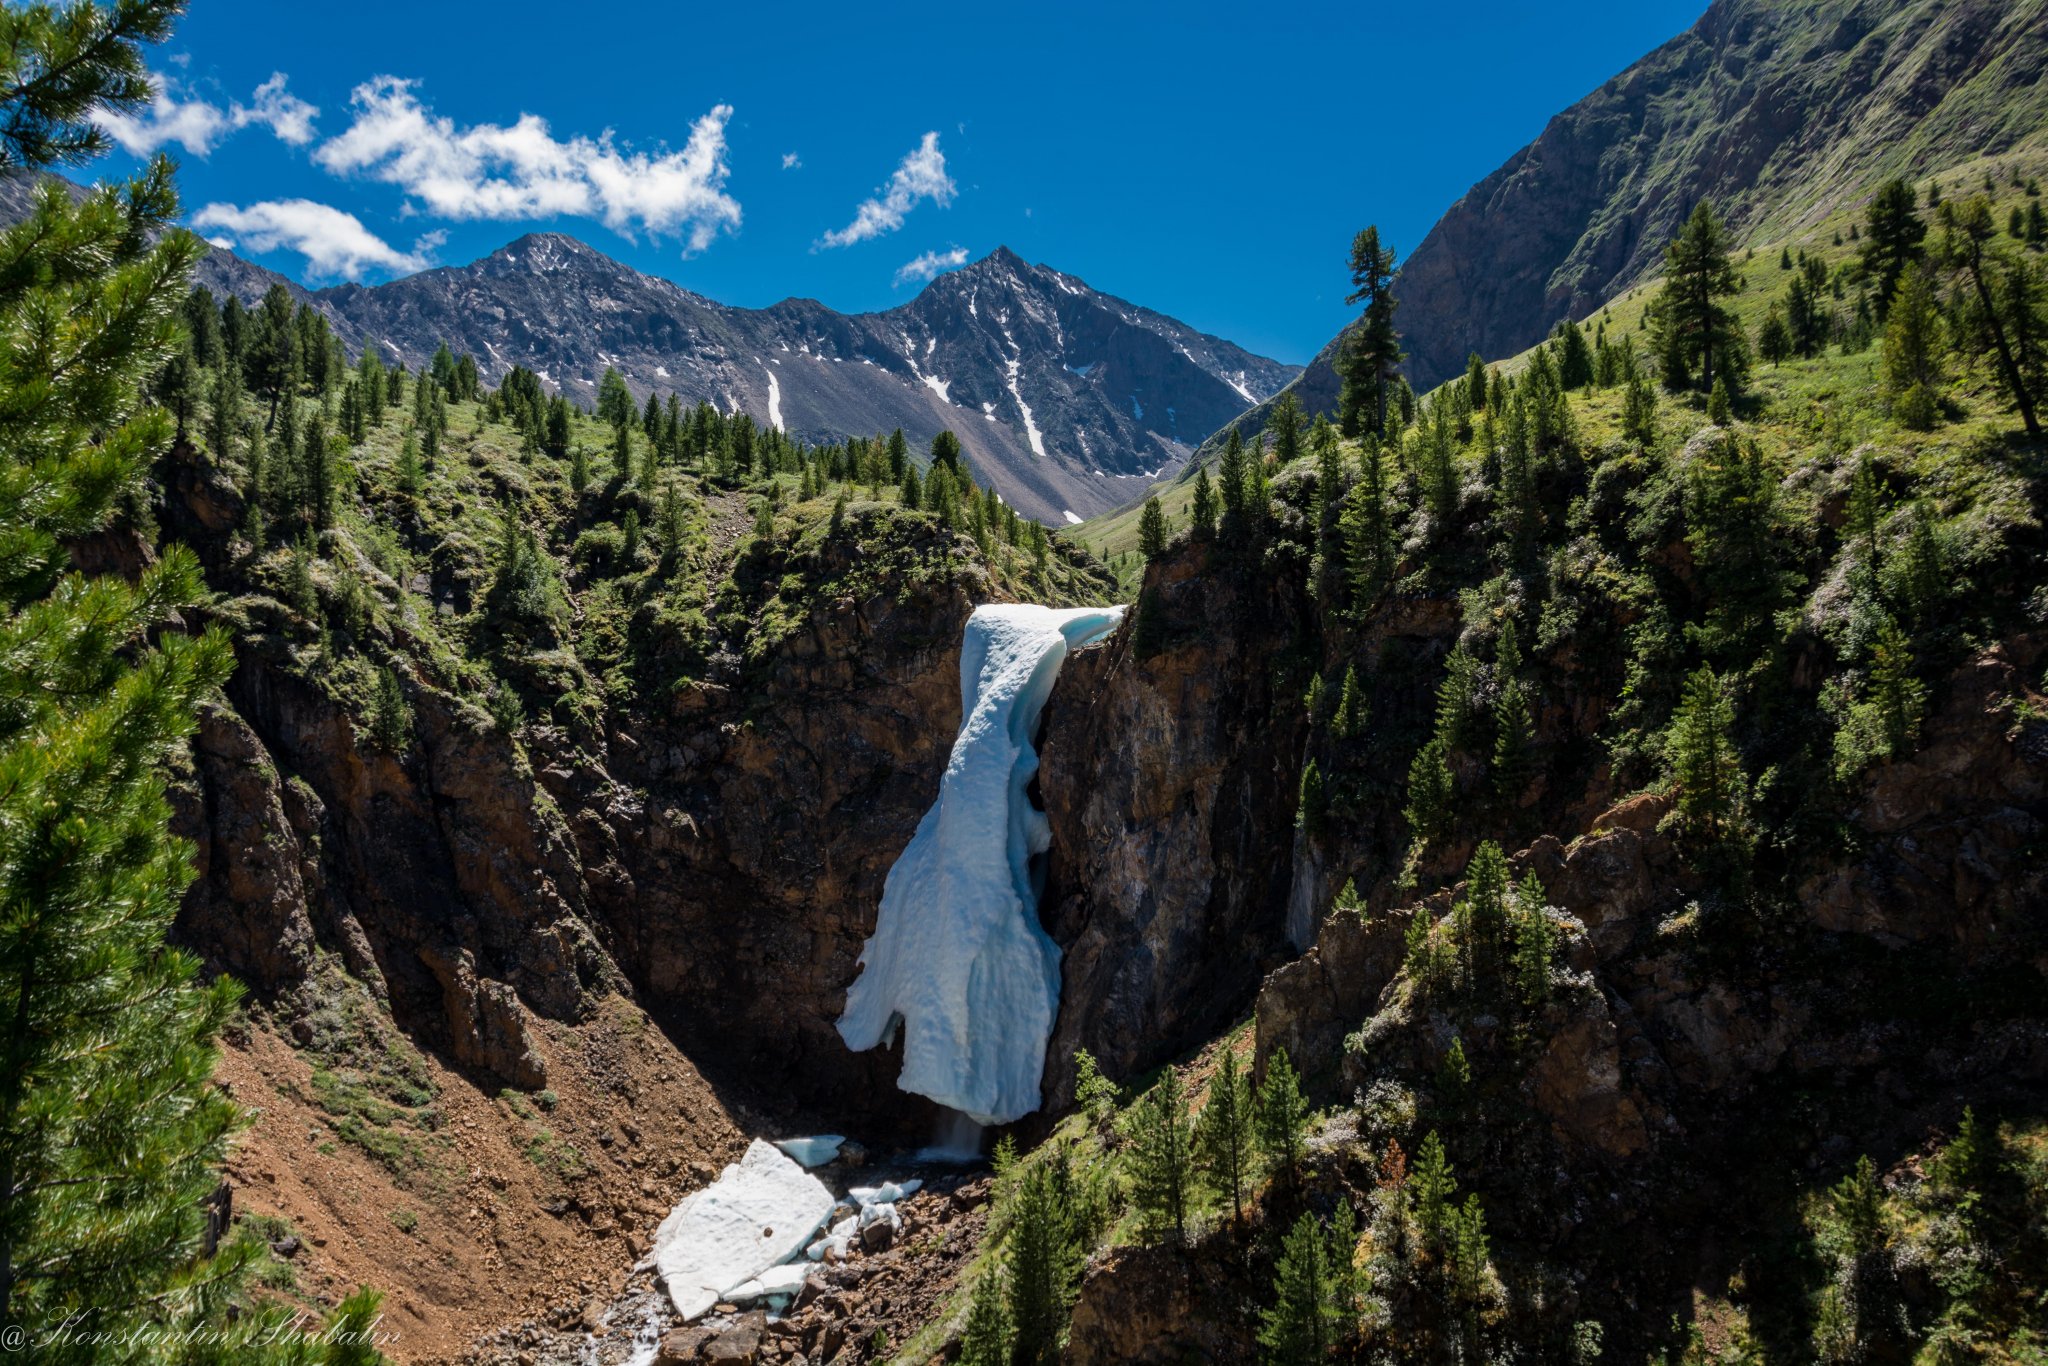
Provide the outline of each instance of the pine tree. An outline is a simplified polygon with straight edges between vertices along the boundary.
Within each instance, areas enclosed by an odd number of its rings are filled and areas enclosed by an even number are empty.
[[[1439,1136],[1433,1129],[1427,1134],[1420,1147],[1406,1184],[1407,1196],[1425,1245],[1434,1252],[1440,1253],[1445,1244],[1455,1192],[1455,1175]]]
[[[1245,515],[1246,493],[1249,471],[1243,438],[1234,425],[1226,434],[1225,447],[1218,463],[1218,482],[1221,501],[1221,522],[1226,535],[1241,531]]]
[[[1347,663],[1337,704],[1332,716],[1330,726],[1333,737],[1339,740],[1357,739],[1363,736],[1367,720],[1368,709],[1363,687],[1359,682],[1355,665]]]
[[[1942,255],[1949,265],[1958,270],[1973,291],[1981,332],[1988,338],[2010,401],[2018,411],[2030,439],[2039,447],[2044,440],[2033,392],[2015,344],[2017,330],[2030,330],[2033,323],[1996,298],[1993,283],[1996,261],[1989,244],[1993,231],[1989,202],[1981,195],[1942,207]]]
[[[1534,739],[1533,724],[1525,685],[1517,677],[1507,676],[1501,682],[1494,710],[1495,733],[1492,760],[1492,776],[1496,793],[1504,799],[1515,800],[1526,790],[1530,777],[1530,754]]]
[[[1340,519],[1345,565],[1352,610],[1360,615],[1372,608],[1393,576],[1395,548],[1392,520],[1387,508],[1384,454],[1377,441],[1365,442],[1361,477],[1348,493]]]
[[[1382,246],[1376,225],[1358,232],[1351,246],[1350,267],[1353,290],[1345,302],[1365,305],[1364,314],[1341,343],[1339,365],[1344,387],[1340,398],[1340,424],[1345,436],[1382,436],[1389,431],[1389,384],[1403,355],[1394,323],[1396,304],[1392,291],[1396,253]]]
[[[1000,1267],[992,1265],[976,1278],[966,1322],[962,1334],[958,1361],[961,1366],[1011,1366],[1011,1336],[1009,1315],[1005,1303],[1005,1287]]]
[[[1206,1102],[1195,1124],[1194,1143],[1203,1171],[1216,1193],[1231,1202],[1234,1222],[1242,1224],[1244,1198],[1252,1158],[1254,1102],[1249,1076],[1238,1062],[1235,1050],[1225,1045],[1217,1068],[1210,1081]]]
[[[1037,1162],[1024,1172],[1016,1187],[1009,1218],[1007,1270],[1009,1319],[1014,1333],[1013,1360],[1019,1366],[1048,1366],[1056,1360],[1066,1323],[1071,1290],[1072,1252],[1067,1224],[1047,1163]]]
[[[1165,515],[1156,498],[1148,496],[1144,504],[1140,519],[1139,530],[1140,552],[1148,564],[1162,558],[1167,548],[1168,528]]]
[[[1588,387],[1594,380],[1593,356],[1581,328],[1567,317],[1558,323],[1552,334],[1558,354],[1558,376],[1561,387],[1568,391]]]
[[[1628,382],[1624,400],[1622,427],[1624,437],[1646,450],[1653,446],[1656,440],[1656,398],[1654,388],[1647,375],[1640,372]]]
[[[1094,1127],[1105,1130],[1114,1117],[1120,1102],[1120,1094],[1117,1085],[1103,1076],[1093,1055],[1085,1048],[1077,1051],[1074,1057],[1076,1071],[1075,1100]]]
[[[1860,253],[1862,269],[1872,286],[1879,321],[1883,321],[1905,273],[1922,255],[1926,226],[1917,216],[1914,190],[1902,179],[1894,178],[1879,189],[1869,204]]]
[[[1258,1150],[1266,1170],[1290,1185],[1296,1178],[1310,1115],[1295,1072],[1284,1048],[1276,1049],[1267,1064],[1265,1080],[1257,1092],[1255,1123]]]
[[[1304,1212],[1285,1236],[1275,1271],[1275,1303],[1263,1313],[1257,1339],[1266,1352],[1265,1359],[1279,1366],[1316,1366],[1327,1358],[1335,1337],[1337,1312],[1333,1301],[1328,1242],[1313,1213]]]
[[[1475,411],[1484,410],[1489,407],[1489,395],[1487,371],[1483,358],[1475,351],[1468,355],[1466,388],[1470,404]]]
[[[1425,842],[1441,833],[1447,825],[1455,797],[1453,780],[1446,761],[1446,746],[1441,738],[1432,738],[1418,750],[1410,766],[1404,815],[1418,839]]]
[[[1740,323],[1721,301],[1739,290],[1740,279],[1731,261],[1725,232],[1709,204],[1702,200],[1666,251],[1666,282],[1653,307],[1653,318],[1661,339],[1660,352],[1666,359],[1665,386],[1676,389],[1690,386],[1710,394],[1717,379],[1725,382],[1731,395],[1740,390],[1742,349]]]
[[[1757,345],[1759,354],[1775,367],[1793,354],[1792,336],[1779,306],[1774,302],[1770,306],[1759,328]]]
[[[1267,428],[1273,435],[1275,459],[1282,468],[1290,464],[1301,454],[1304,414],[1300,404],[1292,390],[1286,390],[1278,397],[1269,413]]]
[[[915,467],[906,463],[903,471],[899,493],[899,501],[906,510],[917,510],[920,506],[922,495],[922,489]]]
[[[372,739],[381,747],[389,751],[401,751],[409,745],[412,735],[412,710],[395,672],[388,667],[378,669],[372,697],[368,729]]]
[[[1312,756],[1304,765],[1300,779],[1296,824],[1310,840],[1320,839],[1325,832],[1327,820],[1327,798],[1320,768]]]
[[[1133,1104],[1125,1119],[1126,1165],[1130,1180],[1132,1202],[1148,1235],[1156,1238],[1170,1236],[1175,1245],[1185,1245],[1192,1192],[1192,1134],[1186,1089],[1175,1068],[1167,1066],[1156,1083]]]
[[[100,530],[174,437],[169,416],[142,403],[143,384],[178,347],[188,273],[205,248],[175,225],[179,212],[168,161],[157,157],[129,185],[90,190],[77,205],[52,184],[34,187],[26,219],[0,237],[10,269],[0,284],[0,327],[13,341],[0,395],[8,413],[0,537],[8,545],[0,585],[0,881],[0,1018],[0,1234],[0,1319],[36,1343],[62,1322],[76,1334],[30,1351],[39,1363],[112,1359],[93,1336],[149,1329],[225,1334],[218,1358],[266,1356],[218,1311],[247,1256],[233,1251],[202,1259],[206,1209],[238,1111],[212,1079],[215,1035],[231,1016],[240,991],[225,978],[202,982],[198,960],[164,941],[192,872],[190,848],[171,836],[166,772],[194,727],[197,703],[224,682],[232,662],[225,635],[157,628],[204,592],[197,558],[174,541],[134,582],[85,576],[72,567],[65,542]],[[94,112],[139,113],[153,92],[138,44],[165,40],[180,6],[167,0],[139,0],[114,7],[9,7],[0,16],[0,163],[29,171],[97,155],[109,145]]]
[[[1218,515],[1217,500],[1205,466],[1197,471],[1191,506],[1191,518],[1192,528],[1196,536],[1205,539],[1213,535]]]
[[[1513,933],[1513,975],[1517,994],[1523,1006],[1534,1008],[1546,1001],[1550,994],[1550,969],[1556,941],[1555,928],[1548,917],[1543,889],[1532,870],[1516,891]]]
[[[1678,789],[1675,813],[1683,825],[1714,842],[1729,834],[1740,820],[1747,789],[1733,738],[1734,712],[1723,685],[1710,668],[1703,666],[1687,680],[1680,704],[1673,719],[1667,743],[1671,772]]]
[[[1908,754],[1917,741],[1927,691],[1914,675],[1911,643],[1894,620],[1885,619],[1873,648],[1871,693],[1886,758],[1896,759]]]
[[[1886,318],[1881,355],[1881,389],[1901,424],[1915,430],[1931,430],[1938,418],[1943,379],[1940,363],[1940,317],[1927,272],[1916,268],[1908,270],[1901,279]]]

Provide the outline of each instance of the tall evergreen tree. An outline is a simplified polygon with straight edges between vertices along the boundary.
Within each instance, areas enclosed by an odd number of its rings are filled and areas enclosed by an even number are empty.
[[[1991,242],[1994,232],[1989,201],[1979,195],[1943,206],[1941,219],[1943,226],[1942,253],[1946,261],[1960,272],[1972,291],[1983,333],[1987,336],[2009,398],[2018,411],[2030,439],[2038,445],[2044,441],[2033,390],[2023,370],[2015,341],[2015,331],[2031,324],[1996,299],[1993,282],[1996,262]]]
[[[1746,796],[1746,786],[1733,736],[1734,711],[1723,682],[1704,665],[1688,678],[1667,741],[1672,776],[1678,790],[1675,813],[1685,825],[1708,840],[1716,842],[1732,832],[1740,820]]]
[[[1267,427],[1274,437],[1274,453],[1277,463],[1283,468],[1294,461],[1301,453],[1305,417],[1299,401],[1292,390],[1282,393],[1274,403],[1268,418]]]
[[[1011,1366],[1011,1334],[1002,1273],[999,1266],[991,1266],[976,1278],[961,1339],[959,1360],[960,1366]]]
[[[25,1332],[40,1363],[129,1359],[162,1344],[96,1335],[199,1330],[216,1360],[267,1354],[219,1310],[245,1253],[205,1258],[206,1208],[238,1111],[212,1079],[215,1035],[231,1016],[239,991],[226,979],[202,982],[198,960],[163,940],[192,874],[191,849],[171,835],[166,771],[195,723],[195,707],[232,666],[227,640],[216,628],[196,637],[166,625],[174,610],[203,595],[197,558],[174,542],[134,582],[85,576],[72,568],[65,542],[101,529],[173,438],[170,416],[143,405],[142,384],[176,349],[188,274],[205,248],[175,225],[179,211],[168,161],[156,158],[128,186],[93,189],[77,205],[52,184],[35,189],[26,219],[0,236],[0,330],[12,339],[0,399],[10,416],[0,433],[0,697],[0,1012],[0,1244],[0,1321]],[[139,44],[164,40],[181,7],[172,0],[125,0],[122,4],[0,9],[0,165],[28,172],[97,155],[109,145],[95,112],[140,112],[153,94]]]
[[[1167,549],[1168,529],[1165,514],[1155,497],[1148,496],[1143,506],[1139,527],[1140,552],[1148,563],[1162,557]]]
[[[1126,1164],[1130,1179],[1132,1202],[1149,1236],[1170,1237],[1176,1245],[1185,1244],[1192,1196],[1193,1157],[1187,1093],[1176,1068],[1167,1066],[1156,1083],[1133,1104],[1126,1117]]]
[[[1869,204],[1860,249],[1861,267],[1871,286],[1879,320],[1884,320],[1906,270],[1922,256],[1926,227],[1917,214],[1915,192],[1903,179],[1893,178],[1879,189]]]
[[[1013,1362],[1018,1366],[1048,1366],[1057,1360],[1071,1297],[1073,1258],[1068,1220],[1047,1162],[1035,1162],[1023,1174],[1016,1188],[1006,1241],[1009,1319],[1013,1333]]]
[[[1217,1193],[1231,1202],[1234,1222],[1242,1223],[1244,1197],[1250,1174],[1253,1140],[1254,1102],[1249,1076],[1237,1059],[1235,1051],[1225,1045],[1218,1067],[1211,1079],[1205,1104],[1195,1124],[1194,1145],[1205,1175]]]
[[[1268,1171],[1289,1184],[1296,1179],[1310,1115],[1298,1078],[1285,1049],[1277,1049],[1268,1061],[1265,1080],[1257,1092],[1255,1127],[1260,1155]]]
[[[1396,253],[1382,246],[1378,228],[1372,225],[1355,235],[1350,251],[1350,271],[1353,288],[1345,302],[1365,305],[1363,316],[1342,342],[1338,367],[1343,381],[1340,402],[1340,424],[1346,436],[1387,434],[1389,388],[1395,368],[1403,357],[1394,320],[1397,303],[1392,291]]]
[[[1338,1310],[1329,1241],[1312,1211],[1303,1213],[1285,1235],[1275,1270],[1275,1303],[1262,1313],[1257,1339],[1265,1351],[1264,1359],[1278,1366],[1320,1366],[1329,1356],[1338,1335]]]
[[[1886,316],[1881,355],[1881,388],[1900,424],[1918,430],[1931,429],[1939,416],[1939,398],[1943,385],[1940,360],[1940,315],[1926,271],[1914,267],[1901,276],[1896,296]]]
[[[1666,281],[1652,309],[1660,340],[1659,352],[1666,364],[1665,385],[1673,389],[1690,387],[1709,393],[1717,379],[1725,380],[1731,393],[1740,391],[1742,345],[1740,324],[1723,300],[1740,289],[1740,278],[1732,262],[1726,234],[1709,203],[1701,201],[1666,251]]]

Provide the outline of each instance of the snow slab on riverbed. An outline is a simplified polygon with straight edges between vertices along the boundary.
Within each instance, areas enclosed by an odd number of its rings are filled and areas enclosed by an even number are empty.
[[[1008,1123],[1038,1108],[1044,1055],[1058,1004],[1060,952],[1037,920],[1038,885],[1030,862],[1050,844],[1049,822],[1026,793],[1040,763],[1033,745],[1039,716],[1068,652],[1106,636],[1122,620],[1123,607],[1060,610],[1037,605],[986,605],[974,610],[962,635],[962,723],[936,799],[887,877],[875,932],[867,943],[838,1028],[850,1049],[872,1048],[904,1027],[904,1057],[898,1088],[927,1096],[984,1124]]]
[[[739,1163],[727,1166],[717,1182],[684,1198],[657,1229],[652,1257],[680,1316],[688,1322],[708,1311],[724,1294],[798,1255],[833,1211],[836,1199],[825,1185],[770,1143],[754,1140]]]

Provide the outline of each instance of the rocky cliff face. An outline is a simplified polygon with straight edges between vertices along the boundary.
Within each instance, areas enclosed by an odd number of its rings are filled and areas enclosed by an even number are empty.
[[[637,396],[675,393],[689,405],[703,400],[815,443],[902,428],[920,450],[942,428],[958,433],[974,471],[1023,513],[1059,526],[1130,502],[1241,408],[1271,396],[1298,371],[1091,288],[1074,276],[1024,261],[1006,248],[934,281],[907,304],[879,314],[842,315],[812,300],[789,300],[760,311],[728,307],[622,265],[571,237],[534,233],[468,266],[438,269],[378,286],[346,285],[305,294],[352,347],[368,343],[418,369],[442,342],[474,355],[488,383],[520,364],[588,407],[606,366],[618,368]],[[219,250],[201,264],[201,282],[252,301],[279,277]]]
[[[1231,571],[1199,545],[1163,564],[1147,580],[1156,649],[1144,653],[1134,619],[1108,644],[1069,662],[1046,710],[1040,779],[1053,833],[1042,919],[1065,953],[1060,1015],[1047,1053],[1046,1095],[1054,1106],[1070,1100],[1075,1050],[1088,1048],[1111,1077],[1128,1079],[1208,1038],[1237,1018],[1263,970],[1285,953],[1294,805],[1303,727],[1272,661],[1296,646],[1306,609],[1289,588],[1241,568]]]

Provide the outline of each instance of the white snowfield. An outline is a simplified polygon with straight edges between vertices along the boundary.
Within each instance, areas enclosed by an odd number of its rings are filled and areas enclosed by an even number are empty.
[[[1060,951],[1037,921],[1038,888],[1030,863],[1050,842],[1048,821],[1026,795],[1040,762],[1032,743],[1040,713],[1068,652],[1106,636],[1120,622],[1125,608],[1061,610],[1032,605],[987,605],[974,610],[964,631],[961,665],[963,719],[938,796],[887,877],[875,934],[866,943],[838,1028],[850,1049],[864,1051],[904,1028],[904,1059],[898,1085],[987,1124],[1007,1123],[1038,1108],[1044,1055],[1058,1004]]]
[[[684,1321],[702,1316],[728,1292],[760,1277],[799,1254],[834,1210],[835,1198],[826,1186],[770,1143],[754,1140],[740,1162],[727,1167],[716,1183],[683,1199],[656,1230],[652,1259]]]

